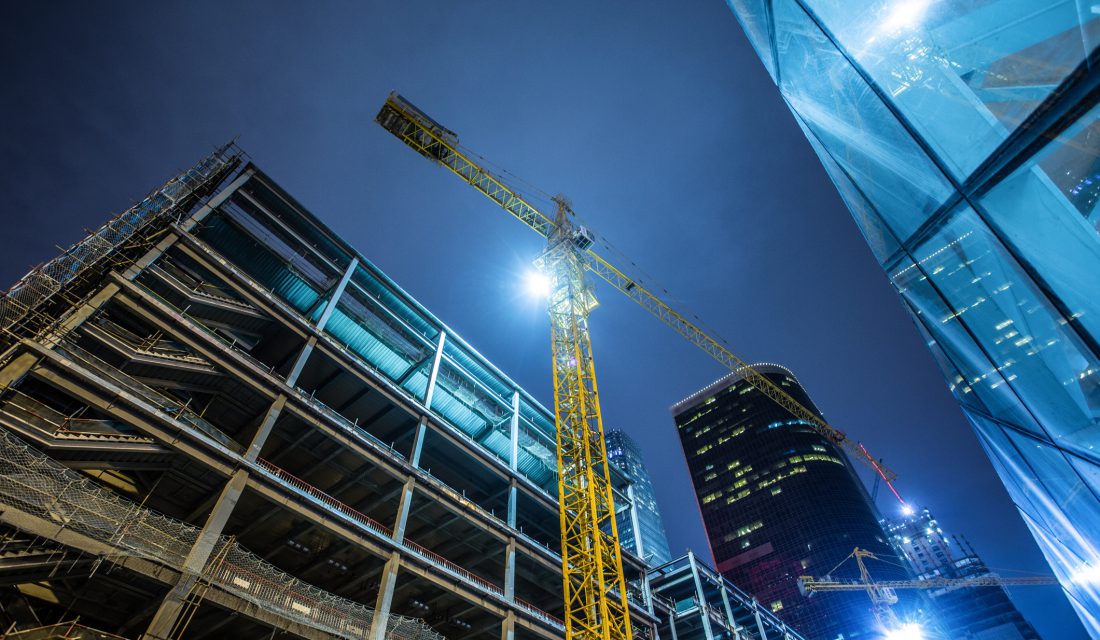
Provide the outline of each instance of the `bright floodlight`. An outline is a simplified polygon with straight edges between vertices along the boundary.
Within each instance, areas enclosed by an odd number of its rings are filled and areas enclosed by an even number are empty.
[[[548,298],[551,291],[552,285],[551,279],[545,274],[540,271],[532,270],[525,275],[525,287],[529,295],[536,298]]]
[[[912,516],[915,512],[914,508],[908,504],[903,504],[902,509],[901,507],[902,514],[906,516]]]
[[[886,633],[883,640],[924,640],[924,636],[920,625],[913,623],[905,623],[899,627]]]

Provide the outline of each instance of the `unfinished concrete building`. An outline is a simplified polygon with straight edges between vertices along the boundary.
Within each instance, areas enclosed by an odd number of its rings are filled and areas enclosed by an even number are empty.
[[[563,636],[553,414],[333,233],[247,159],[237,147],[228,144],[53,260],[29,273],[0,299],[0,614],[11,638],[28,637],[15,631],[79,619],[81,625],[126,638],[261,638],[555,639]],[[630,549],[624,554],[636,635],[653,637],[667,606],[651,595],[643,562]],[[630,510],[625,477],[615,477],[618,504]]]

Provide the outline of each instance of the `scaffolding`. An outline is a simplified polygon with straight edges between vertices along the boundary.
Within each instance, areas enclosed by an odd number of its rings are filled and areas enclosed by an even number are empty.
[[[123,637],[97,630],[80,624],[75,619],[74,621],[64,622],[24,630],[12,631],[5,634],[0,634],[0,640],[127,640]]]
[[[92,481],[43,455],[7,432],[0,431],[0,502],[25,513],[58,525],[104,544],[113,551],[105,559],[114,563],[129,557],[140,558],[181,572],[188,554],[200,535],[199,528],[144,508],[98,486]],[[236,596],[272,614],[345,638],[354,639],[366,637],[374,618],[373,609],[305,583],[271,565],[226,536],[219,536],[212,557],[221,560],[203,571],[212,586]],[[390,614],[385,637],[395,640],[445,640],[422,620]]]
[[[0,332],[11,332],[65,287],[87,273],[121,248],[128,247],[147,230],[160,228],[154,223],[184,214],[228,174],[239,166],[244,155],[234,142],[224,145],[190,169],[180,174],[123,213],[113,218],[53,259],[34,268],[0,296]],[[39,331],[44,327],[35,325],[31,332]]]

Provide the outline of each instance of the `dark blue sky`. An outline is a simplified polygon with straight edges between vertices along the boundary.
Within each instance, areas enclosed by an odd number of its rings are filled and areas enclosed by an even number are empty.
[[[4,83],[0,108],[5,134],[0,140],[4,232],[0,239],[0,282],[5,286],[175,173],[234,135],[267,173],[517,381],[550,405],[548,325],[543,308],[523,296],[519,276],[540,251],[540,239],[455,178],[407,149],[373,123],[373,115],[393,88],[460,135],[464,144],[550,193],[566,192],[578,213],[751,360],[779,362],[791,367],[830,420],[860,440],[898,472],[904,496],[933,510],[948,533],[964,533],[992,567],[1038,573],[1050,572],[954,401],[906,313],[724,2],[421,1],[413,2],[235,3],[129,3],[9,4],[1,27]],[[592,324],[606,425],[627,430],[640,442],[652,472],[674,552],[707,548],[668,406],[723,374],[719,366],[606,287]],[[1047,640],[1086,638],[1057,587],[1014,588],[1013,597]]]

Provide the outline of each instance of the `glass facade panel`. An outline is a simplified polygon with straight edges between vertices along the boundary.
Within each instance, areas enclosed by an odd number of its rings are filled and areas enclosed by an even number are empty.
[[[1040,276],[1071,321],[1080,324],[1088,335],[1100,335],[1100,280],[1087,266],[1100,264],[1100,244],[1098,234],[1100,213],[1100,108],[1095,108],[1006,179],[995,186],[979,200],[990,222],[1005,238],[1024,262]]]
[[[946,302],[925,273],[915,262],[908,262],[905,266],[892,271],[891,278],[898,290],[905,298],[908,308],[920,322],[920,326],[936,346],[935,352],[942,354],[941,367],[952,364],[950,371],[945,368],[952,390],[964,405],[973,405],[977,399],[979,407],[1011,420],[1014,424],[1038,433],[1041,428],[1007,383],[1006,376],[985,351],[971,339],[971,335],[954,307]]]
[[[1093,29],[1082,29],[1077,3],[1071,0],[1041,3],[1032,0],[954,1],[911,0],[820,0],[808,3],[843,48],[913,126],[959,180],[966,178],[1086,57],[1085,39],[1096,36]]]
[[[1100,473],[1100,173],[1100,111],[1098,107],[1100,12],[1093,2],[1016,0],[776,0],[754,3],[730,2],[770,70],[776,65],[779,88],[918,326],[988,454],[1091,636],[1100,640],[1100,509],[1096,479]],[[760,34],[770,34],[771,50],[762,50]]]
[[[979,343],[999,375],[990,370],[985,378],[972,384],[986,384],[995,389],[1003,384],[1012,388],[1053,438],[1066,440],[1067,444],[1089,448],[1091,442],[1100,442],[1100,387],[1095,383],[1100,363],[1063,320],[970,208],[966,207],[954,213],[940,229],[916,249],[915,254],[938,294],[945,298],[953,313],[943,320],[958,319]]]
[[[779,41],[777,52],[780,69],[780,84],[789,103],[835,162],[857,186],[899,237],[908,236],[951,195],[951,189],[945,178],[882,102],[848,63],[845,57],[795,0],[775,0],[773,7],[777,29],[789,35]]]

